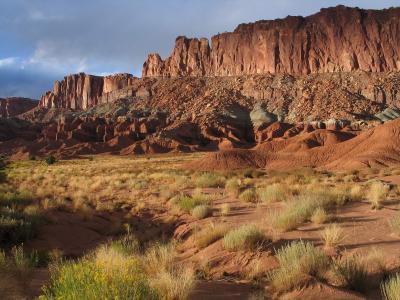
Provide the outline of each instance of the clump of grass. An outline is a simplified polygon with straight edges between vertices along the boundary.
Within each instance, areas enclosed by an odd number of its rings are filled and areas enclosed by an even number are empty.
[[[335,247],[342,243],[344,239],[344,232],[342,228],[336,224],[330,224],[322,231],[321,236],[324,242],[326,248],[327,247]]]
[[[284,231],[282,232],[293,230],[305,222],[310,220],[315,211],[320,208],[324,209],[339,205],[340,206],[345,203],[348,196],[345,191],[337,190],[335,189],[326,191],[322,190],[312,191],[304,191],[299,195],[286,202],[286,206],[284,210],[278,212],[276,211],[269,214],[267,220],[273,228],[279,231]]]
[[[389,219],[388,222],[389,226],[393,233],[399,236],[400,236],[400,214],[398,211],[394,216]]]
[[[227,216],[230,212],[231,209],[229,203],[225,203],[223,204],[222,204],[220,208],[220,212],[221,216]]]
[[[185,195],[181,195],[173,198],[172,201],[175,204],[182,210],[186,212],[190,212],[197,206],[202,205],[206,205],[210,204],[211,200],[209,196],[201,194],[196,194],[192,196]]]
[[[265,236],[261,230],[255,225],[245,225],[235,229],[234,229],[226,233],[223,240],[223,244],[225,249],[232,251],[248,250],[255,249],[256,247],[261,245],[264,240],[265,242]]]
[[[296,241],[277,251],[276,257],[278,260],[280,265],[278,269],[274,270],[269,274],[269,278],[273,287],[279,291],[287,291],[297,287],[309,276],[318,276],[328,268],[329,264],[329,260],[325,254],[319,249],[314,247],[311,243],[302,241]]]
[[[389,191],[389,187],[381,182],[377,181],[379,182],[373,182],[370,187],[367,196],[368,201],[371,203],[371,208],[374,209],[378,209],[382,208],[382,202],[387,198]]]
[[[392,277],[388,280],[382,283],[380,288],[381,288],[382,295],[385,300],[400,300],[400,274],[396,274],[396,275]]]
[[[147,250],[142,261],[143,266],[149,277],[150,286],[157,291],[158,298],[168,300],[173,300],[177,299],[180,300],[187,299],[194,285],[194,273],[189,269],[180,267],[174,264],[176,253],[175,248],[173,244],[161,245],[162,244],[157,244]]]
[[[187,268],[185,269],[178,269],[172,272],[161,271],[155,278],[150,281],[150,286],[156,290],[158,295],[159,299],[170,300],[182,300],[187,299],[195,283],[193,271]]]
[[[202,204],[204,205],[199,205],[194,208],[193,209],[191,213],[194,218],[201,220],[199,219],[203,219],[209,216],[211,216],[210,215],[212,211],[210,207],[211,206],[206,205]]]
[[[200,188],[210,188],[223,187],[225,183],[225,179],[222,177],[213,173],[203,173],[195,179],[195,185]]]
[[[223,224],[211,224],[211,225],[199,231],[194,234],[194,238],[196,246],[200,249],[202,249],[212,244],[220,239],[224,237],[224,235],[229,231],[228,226],[227,226]]]
[[[258,196],[255,190],[251,188],[244,190],[239,196],[239,200],[244,201],[242,202],[252,203],[256,203],[258,200]]]
[[[329,217],[325,209],[318,207],[319,208],[315,209],[311,217],[311,221],[315,224],[323,224],[328,221]]]
[[[365,288],[366,281],[368,274],[367,269],[362,259],[358,256],[354,255],[355,256],[346,257],[336,260],[333,265],[334,272],[343,283],[346,286],[352,290],[359,291],[363,291]]]
[[[227,180],[225,184],[225,189],[229,195],[234,196],[232,197],[236,197],[238,196],[240,192],[240,188],[241,186],[238,179],[236,178],[231,178]]]
[[[361,186],[359,185],[354,185],[350,190],[350,198],[354,201],[361,201],[363,198],[363,191]]]
[[[275,183],[266,187],[257,189],[257,193],[260,200],[260,201],[264,202],[269,203],[277,202],[285,200],[288,195],[288,187],[284,185],[279,183]]]

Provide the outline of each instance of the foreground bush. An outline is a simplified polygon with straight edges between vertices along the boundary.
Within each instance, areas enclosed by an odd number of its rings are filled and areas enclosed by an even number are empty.
[[[391,278],[387,281],[381,284],[381,289],[383,297],[386,300],[400,300],[400,274],[397,274],[397,275]]]
[[[111,299],[126,299],[145,300],[149,299],[178,300],[186,300],[194,285],[194,276],[191,270],[177,267],[174,263],[176,253],[173,244],[163,245],[158,244],[150,248],[142,255],[136,252],[137,243],[129,238],[107,246],[102,246],[93,253],[75,262],[63,262],[51,267],[51,280],[49,285],[42,290],[44,294],[39,299]]]
[[[254,225],[246,225],[230,231],[224,236],[223,243],[225,249],[232,251],[249,250],[254,249],[261,244],[265,240],[265,236],[260,229],[259,229]]]
[[[329,261],[327,257],[320,249],[316,248],[309,242],[297,241],[298,242],[293,242],[287,246],[277,251],[276,257],[279,261],[280,267],[273,271],[269,275],[272,286],[279,291],[287,291],[297,287],[305,280],[306,276],[317,276],[326,270],[329,265]]]
[[[157,299],[156,291],[151,289],[142,269],[141,270],[139,261],[135,257],[127,256],[111,248],[101,248],[97,252],[76,262],[71,262],[65,263],[52,270],[51,275],[51,282],[49,286],[44,289],[44,295],[40,299],[136,299]]]
[[[323,240],[326,247],[335,247],[339,245],[344,239],[344,232],[342,228],[339,225],[335,224],[330,224],[322,231],[321,236]]]
[[[196,194],[192,196],[184,195],[178,196],[171,200],[176,205],[182,210],[189,213],[190,212],[196,207],[202,205],[206,205],[210,204],[211,200],[209,196],[208,195],[200,194]]]

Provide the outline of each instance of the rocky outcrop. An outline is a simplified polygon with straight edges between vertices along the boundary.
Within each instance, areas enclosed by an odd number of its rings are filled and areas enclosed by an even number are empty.
[[[129,74],[117,74],[104,77],[84,74],[84,73],[65,76],[63,81],[56,81],[54,85],[53,90],[48,92],[41,97],[40,102],[40,107],[54,108],[86,109],[93,106],[115,100],[109,95],[130,85],[136,78]]]
[[[38,105],[38,101],[26,98],[19,98],[13,97],[15,98],[9,98],[1,99],[0,97],[0,117],[3,118],[7,118],[14,117],[21,114],[26,112],[34,108]]]
[[[212,46],[210,47],[207,39],[189,39],[185,37],[178,37],[172,54],[166,61],[162,60],[158,54],[151,54],[144,64],[142,73],[143,77],[152,77],[157,76],[168,77],[191,76],[224,76],[273,73],[282,73],[296,75],[305,74],[362,70],[370,72],[400,71],[400,8],[393,8],[382,10],[367,10],[339,6],[334,8],[323,9],[317,14],[307,17],[291,17],[270,21],[260,21],[249,24],[241,24],[233,32],[223,33],[212,37]]]

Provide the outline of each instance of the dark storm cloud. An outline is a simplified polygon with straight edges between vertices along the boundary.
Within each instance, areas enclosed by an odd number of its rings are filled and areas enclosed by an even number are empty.
[[[64,74],[82,71],[99,74],[117,72],[128,72],[139,75],[142,64],[149,52],[159,52],[164,58],[170,53],[176,36],[181,35],[201,37],[209,37],[216,33],[233,30],[239,23],[295,15],[306,15],[317,12],[321,7],[334,6],[341,3],[346,5],[370,8],[379,8],[400,5],[400,1],[339,1],[283,0],[277,1],[255,0],[120,0],[113,1],[104,0],[0,0],[0,96],[21,94],[37,97],[45,90],[51,88],[51,82]],[[14,58],[12,62],[4,60]]]

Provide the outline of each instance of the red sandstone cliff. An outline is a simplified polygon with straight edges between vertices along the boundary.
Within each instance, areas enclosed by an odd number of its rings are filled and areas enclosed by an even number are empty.
[[[135,78],[129,74],[117,74],[104,77],[89,75],[82,73],[65,76],[64,80],[55,82],[53,90],[48,92],[41,97],[40,102],[40,107],[55,108],[85,109],[102,103],[106,103],[108,99],[107,95],[117,90],[123,89],[127,86],[131,85]]]
[[[38,101],[30,99],[13,97],[13,98],[0,99],[0,117],[5,118],[14,117],[18,115],[26,112],[34,108],[38,105]]]
[[[150,54],[143,66],[142,77],[160,76],[165,77],[190,76],[223,76],[272,73],[303,74],[361,70],[375,72],[380,72],[400,70],[400,8],[392,8],[384,10],[366,10],[340,6],[333,8],[323,9],[317,14],[307,17],[291,17],[270,21],[260,21],[249,24],[241,24],[232,32],[219,34],[213,37],[211,49],[207,39],[189,39],[185,37],[178,37],[172,54],[167,60],[163,61],[158,54]]]

